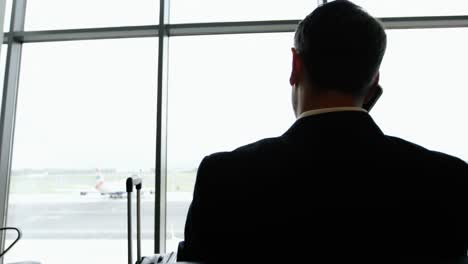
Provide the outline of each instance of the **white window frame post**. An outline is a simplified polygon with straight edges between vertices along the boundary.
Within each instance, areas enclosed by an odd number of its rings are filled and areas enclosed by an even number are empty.
[[[10,34],[8,40],[8,50],[6,64],[1,113],[0,122],[0,219],[3,228],[7,223],[7,216],[12,157],[16,111],[20,65],[21,59],[22,43],[15,38],[14,32],[22,32],[24,29],[24,20],[26,8],[26,0],[14,0],[10,28]],[[0,248],[2,251],[5,247],[5,235],[2,231],[0,234]],[[5,9],[5,0],[0,3],[0,16],[4,17]],[[1,36],[3,37],[3,23],[0,23],[2,32]],[[0,264],[3,264],[3,259],[0,259]]]

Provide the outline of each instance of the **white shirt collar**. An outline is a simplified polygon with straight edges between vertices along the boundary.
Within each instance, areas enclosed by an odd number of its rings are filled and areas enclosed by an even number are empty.
[[[309,116],[321,114],[326,113],[337,112],[348,111],[352,111],[367,112],[365,113],[369,112],[360,107],[334,107],[332,108],[326,108],[310,110],[305,112],[301,113],[297,119],[300,119]]]

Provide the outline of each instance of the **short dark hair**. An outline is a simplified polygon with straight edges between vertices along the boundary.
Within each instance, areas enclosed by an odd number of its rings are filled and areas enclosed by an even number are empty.
[[[299,24],[295,34],[295,47],[298,53],[301,54],[305,70],[311,82],[321,89],[333,90],[354,95],[363,95],[371,84],[380,67],[386,48],[386,34],[382,24],[357,5],[345,0],[337,0],[320,6],[316,9],[303,20]]]

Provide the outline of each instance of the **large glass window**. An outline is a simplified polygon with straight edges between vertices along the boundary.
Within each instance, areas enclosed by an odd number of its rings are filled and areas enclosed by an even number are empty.
[[[127,176],[140,175],[144,179],[143,212],[143,255],[152,254],[154,241],[154,206],[156,128],[157,38],[28,43],[23,46],[7,225],[22,228],[23,238],[5,257],[6,263],[27,260],[37,260],[43,263],[124,262],[126,258],[126,210],[124,181]],[[295,120],[291,105],[289,80],[293,32],[282,33],[171,37],[169,43],[167,190],[167,251],[177,251],[177,245],[183,238],[186,215],[191,201],[198,166],[203,157],[214,152],[231,150],[266,137],[280,136]],[[388,50],[381,69],[381,78],[384,94],[371,113],[375,120],[386,134],[397,136],[432,149],[448,153],[468,160],[468,125],[465,121],[468,110],[465,71],[468,59],[468,28],[453,29],[388,30]],[[27,2],[25,31],[108,27],[119,27],[159,24],[159,1],[99,0],[42,0]],[[317,6],[318,0],[171,0],[169,20],[171,24],[216,22],[249,21],[302,19]],[[374,15],[380,17],[435,16],[468,15],[468,2],[464,0],[353,0]],[[3,83],[7,46],[3,45],[0,58],[0,79]],[[4,28],[8,32],[12,0],[7,0]],[[7,235],[7,244],[15,237]]]
[[[168,183],[168,250],[175,250],[177,242],[182,240],[186,214],[191,198],[197,167],[204,156],[214,152],[229,150],[265,137],[281,135],[294,121],[289,100],[290,48],[292,44],[292,34],[261,34],[249,35],[171,38],[169,88]],[[468,46],[467,29],[434,29],[430,30],[414,30],[388,31],[389,43],[388,52],[382,67],[381,82],[386,92],[371,113],[385,133],[401,137],[429,148],[449,153],[468,160],[468,126],[463,121],[468,110],[464,102],[468,96],[465,87],[464,71],[468,57],[463,49]]]
[[[8,218],[8,225],[19,227],[23,232],[23,239],[6,255],[7,263],[25,260],[34,260],[49,264],[78,263],[123,263],[126,258],[126,221],[125,178],[139,174],[144,180],[142,208],[142,224],[143,252],[153,253],[154,237],[154,180],[156,117],[157,38],[104,40],[25,44],[23,51],[14,147]]]
[[[151,0],[141,0],[137,1],[121,0],[70,0],[66,1],[60,0],[42,0],[38,1],[28,1],[27,8],[25,26],[25,30],[41,30],[100,27],[131,26],[142,25],[153,25],[158,23],[159,11],[159,1]]]
[[[438,0],[364,0],[353,0],[351,1],[361,6],[373,15],[380,17],[398,17],[421,16],[445,16],[464,15],[468,15],[468,1],[464,0],[446,0],[442,1]]]
[[[6,1],[5,6],[4,22],[4,26],[3,28],[4,32],[8,32],[9,30],[10,22],[11,18],[12,4],[12,0],[4,0]]]
[[[171,0],[170,17],[171,23],[184,23],[207,22],[239,21],[266,20],[293,19],[302,19],[314,9],[317,7],[317,0],[291,0],[287,1],[279,0],[225,0],[221,1],[217,0]]]
[[[228,151],[263,138],[278,136],[285,132],[295,120],[290,101],[290,91],[289,78],[291,61],[290,56],[294,36],[290,33],[278,34],[234,35],[194,37],[179,37],[171,39],[169,74],[168,165],[168,200],[167,204],[168,250],[174,251],[178,242],[183,240],[183,232],[187,211],[192,198],[193,187],[198,166],[203,157],[217,151]]]
[[[468,98],[466,71],[468,64],[468,29],[450,29],[398,30],[388,31],[388,47],[381,71],[381,81],[384,93],[372,113],[384,132],[418,143],[428,148],[452,154],[468,161],[468,124],[465,120],[468,109],[466,102]]]

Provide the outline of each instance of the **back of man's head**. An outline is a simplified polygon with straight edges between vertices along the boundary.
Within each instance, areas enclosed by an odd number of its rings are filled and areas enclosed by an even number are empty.
[[[305,71],[309,81],[320,90],[331,90],[359,96],[364,95],[378,72],[386,47],[386,35],[382,24],[358,6],[348,1],[338,0],[319,7],[299,23],[295,36],[295,48],[302,58]]]

